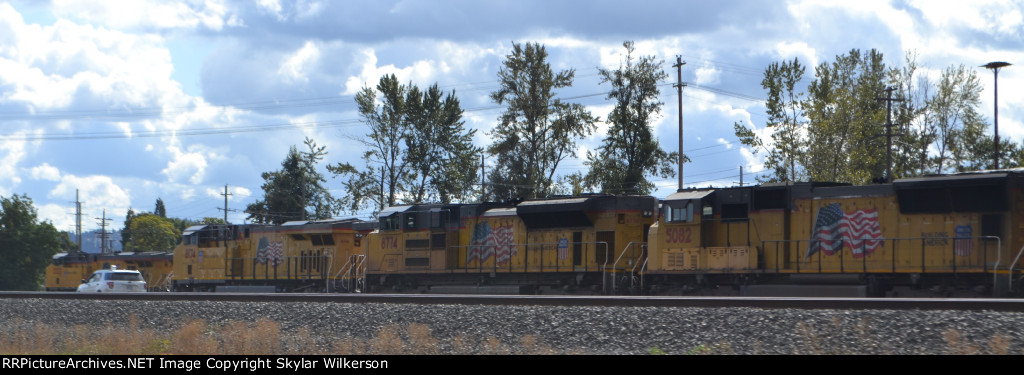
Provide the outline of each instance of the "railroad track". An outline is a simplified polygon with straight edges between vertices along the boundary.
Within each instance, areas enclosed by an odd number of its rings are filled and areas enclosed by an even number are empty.
[[[546,306],[685,307],[720,308],[731,307],[817,309],[887,310],[964,310],[981,311],[1024,312],[1024,299],[966,299],[833,298],[757,297],[676,297],[654,296],[576,296],[462,295],[396,294],[265,294],[243,293],[127,293],[113,294],[58,292],[0,292],[0,299],[56,299],[174,301],[270,302],[359,303],[419,304],[426,305],[503,305]]]

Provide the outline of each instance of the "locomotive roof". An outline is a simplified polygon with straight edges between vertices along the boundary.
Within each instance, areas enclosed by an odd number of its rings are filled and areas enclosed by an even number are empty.
[[[516,208],[512,207],[513,208],[493,208],[488,210],[481,216],[485,217],[508,216],[516,216],[517,212]]]
[[[392,215],[392,214],[404,212],[409,210],[414,206],[410,205],[405,205],[403,206],[393,206],[386,208],[382,210],[378,213],[378,217],[384,217]]]
[[[701,199],[709,195],[715,191],[713,188],[708,190],[696,190],[677,192],[669,195],[665,200],[680,200]]]
[[[1001,183],[1012,174],[1018,177],[1018,173],[999,171],[985,171],[981,172],[974,172],[949,175],[931,176],[899,179],[894,182],[896,189],[922,187],[945,187],[962,186],[968,184],[975,185],[979,182]]]

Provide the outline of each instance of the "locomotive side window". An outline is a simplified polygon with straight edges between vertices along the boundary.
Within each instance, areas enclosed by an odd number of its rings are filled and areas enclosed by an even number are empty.
[[[736,221],[748,220],[748,204],[723,204],[721,208],[722,210],[722,217],[723,221],[729,220]]]
[[[1001,226],[1002,220],[1003,215],[997,214],[987,214],[982,216],[982,236],[1002,236]]]

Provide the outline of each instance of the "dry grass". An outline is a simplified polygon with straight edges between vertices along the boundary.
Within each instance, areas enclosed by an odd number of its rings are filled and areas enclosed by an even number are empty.
[[[406,326],[390,325],[381,327],[374,338],[359,338],[341,332],[333,342],[320,342],[305,327],[284,333],[279,323],[265,319],[249,322],[232,322],[217,327],[200,320],[183,321],[174,331],[164,332],[140,327],[138,319],[131,315],[124,324],[97,326],[76,325],[64,327],[52,326],[16,319],[6,324],[8,331],[0,331],[0,355],[36,355],[59,354],[87,355],[104,354],[129,355],[178,355],[331,354],[416,354],[427,355],[447,353],[460,354],[573,354],[578,352],[572,348],[557,349],[544,343],[538,336],[527,334],[506,343],[495,336],[475,337],[460,335],[446,339],[438,339],[427,324],[413,323]],[[853,332],[855,341],[869,342],[869,321],[861,321],[850,326],[837,319],[818,327],[802,321],[796,328],[802,339],[801,354],[852,354],[849,343],[839,344],[833,341],[840,332]],[[1009,354],[1014,341],[1011,337],[997,334],[985,342],[970,341],[959,331],[951,329],[942,333],[950,354]],[[731,343],[723,342],[711,345],[701,345],[685,353],[666,353],[671,354],[735,354]],[[764,352],[759,343],[755,343],[755,352]]]

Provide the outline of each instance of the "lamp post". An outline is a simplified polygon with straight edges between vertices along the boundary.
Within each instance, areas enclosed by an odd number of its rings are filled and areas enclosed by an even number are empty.
[[[1006,62],[996,61],[981,66],[983,67],[992,70],[994,74],[994,140],[995,162],[995,169],[999,169],[999,159],[1000,155],[999,148],[998,121],[998,73],[1000,68],[1012,65]]]

